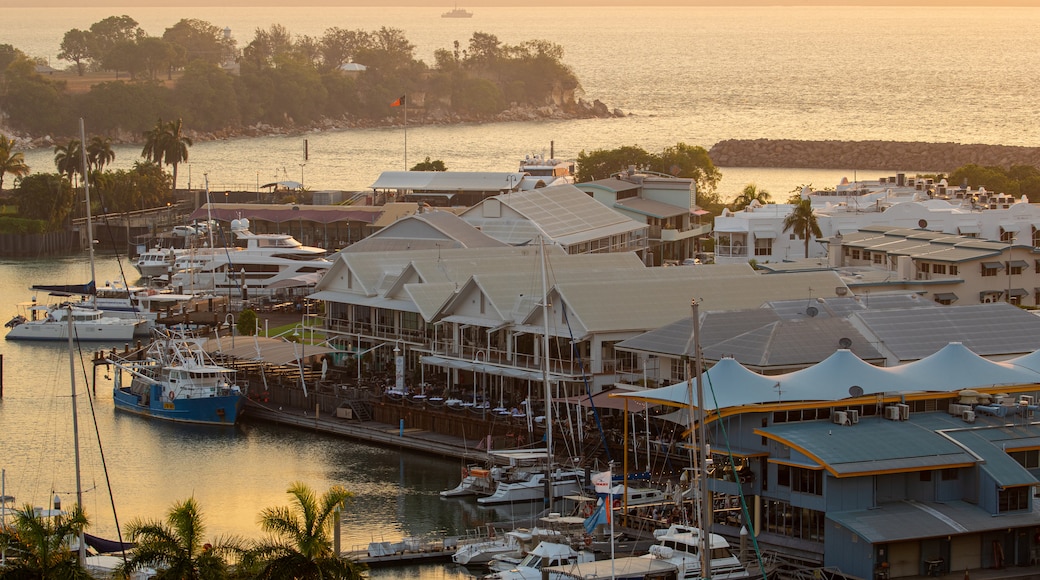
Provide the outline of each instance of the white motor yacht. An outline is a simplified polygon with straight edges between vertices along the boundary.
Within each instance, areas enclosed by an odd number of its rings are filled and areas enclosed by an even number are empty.
[[[10,329],[5,338],[11,340],[32,340],[47,341],[68,340],[69,332],[69,316],[72,317],[73,338],[84,341],[130,342],[137,334],[141,333],[146,321],[142,319],[120,318],[106,315],[103,311],[83,305],[62,304],[58,305],[44,305],[33,303],[22,304],[26,314],[19,314],[5,325]]]
[[[660,543],[651,547],[649,553],[641,557],[666,561],[678,567],[680,579],[688,579],[701,578],[701,551],[703,544],[702,530],[692,526],[674,524],[666,529],[657,530],[653,533]],[[732,552],[728,540],[717,534],[708,534],[710,557],[710,577],[725,580],[748,578],[750,574],[746,568]]]
[[[179,257],[174,264],[174,271],[168,285],[180,292],[206,291],[221,295],[231,295],[245,298],[258,295],[270,295],[280,288],[313,286],[333,263],[325,258],[326,252],[323,248],[305,246],[288,234],[258,234],[250,232],[248,219],[232,220],[232,231],[235,237],[235,247],[211,248],[190,252]]]

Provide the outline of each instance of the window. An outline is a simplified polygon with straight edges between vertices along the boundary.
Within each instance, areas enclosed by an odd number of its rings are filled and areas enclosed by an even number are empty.
[[[853,249],[851,253],[851,259],[856,260],[860,259],[860,250],[858,249]]]
[[[1028,451],[1017,451],[1008,453],[1010,456],[1024,467],[1028,469],[1035,469],[1040,468],[1040,450],[1030,450]]]
[[[865,249],[862,253],[862,258],[865,260],[870,260],[871,258],[871,252],[866,250]]]
[[[1000,241],[1004,243],[1009,244],[1013,242],[1015,237],[1015,232],[1007,231],[1001,229]]]
[[[782,487],[790,487],[791,483],[791,467],[787,465],[782,464],[778,464],[777,468],[777,473],[778,485]]]
[[[955,276],[959,274],[958,266],[954,265],[950,265],[949,268],[949,274]]]
[[[824,513],[806,508],[793,507],[790,503],[779,500],[764,500],[763,505],[763,515],[765,531],[801,539],[820,542],[824,541],[825,523]]]
[[[932,481],[932,471],[920,471],[919,474],[919,481],[924,482],[928,482]]]
[[[1034,227],[1032,235],[1032,243],[1033,247],[1040,247],[1040,230]]]
[[[754,254],[757,256],[772,256],[772,245],[773,239],[769,238],[756,238],[755,243]]]
[[[1025,510],[1030,507],[1029,498],[1031,486],[1022,486],[1018,487],[1001,489],[998,493],[998,512],[1002,513],[1007,512]]]
[[[814,470],[799,468],[792,468],[792,491],[816,495],[823,495],[823,474],[821,470]]]
[[[932,273],[937,274],[946,274],[947,270],[947,266],[944,264],[932,264]]]
[[[1008,262],[1008,271],[1009,275],[1021,275],[1023,272],[1023,267],[1021,261],[1014,262]]]
[[[958,479],[958,470],[955,468],[946,468],[941,470],[941,477],[942,481],[954,481]]]
[[[981,274],[982,277],[992,277],[997,275],[999,269],[992,267],[988,267],[984,264],[982,267]]]
[[[878,264],[882,264],[883,262],[883,254],[879,253],[873,253],[872,255],[873,263]]]

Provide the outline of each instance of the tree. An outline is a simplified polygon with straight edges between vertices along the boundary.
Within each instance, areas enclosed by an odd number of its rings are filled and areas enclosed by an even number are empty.
[[[53,516],[37,514],[33,506],[27,505],[14,511],[13,525],[0,527],[0,543],[7,551],[6,563],[0,570],[0,577],[13,579],[34,579],[89,580],[93,578],[79,562],[77,553],[71,550],[66,539],[78,536],[90,523],[80,506],[76,506],[69,513]],[[16,552],[19,556],[11,557]]]
[[[362,30],[346,30],[333,26],[325,31],[320,41],[319,46],[324,67],[329,70],[334,69],[342,65],[356,60],[356,56],[363,48],[371,46],[372,42],[370,34]]]
[[[107,165],[115,159],[115,153],[112,149],[111,139],[107,137],[93,136],[87,147],[87,161],[91,169],[99,172],[103,171],[105,165]]]
[[[78,176],[83,175],[82,144],[79,140],[73,139],[64,145],[59,144],[54,146],[54,161],[59,174],[67,176],[74,184]]]
[[[256,579],[263,580],[319,580],[325,578],[334,578],[347,580],[363,578],[364,566],[351,560],[342,558],[333,551],[330,539],[330,532],[339,507],[353,495],[341,486],[333,486],[319,498],[306,484],[295,482],[287,490],[294,505],[288,507],[266,508],[260,514],[261,529],[274,536],[256,542],[243,558],[244,563],[248,568],[257,567]]]
[[[234,41],[229,38],[225,39],[222,30],[210,22],[197,19],[184,18],[165,30],[162,37],[165,41],[182,49],[180,54],[184,57],[174,62],[174,66],[181,68],[197,59],[215,65],[221,65],[234,49]]]
[[[447,168],[442,160],[431,160],[428,155],[424,160],[411,168],[411,171],[447,171]]]
[[[145,142],[141,156],[155,163],[173,166],[173,177],[172,188],[176,189],[178,165],[188,159],[188,149],[193,143],[191,139],[182,133],[182,123],[181,119],[164,123],[160,117],[155,125],[151,130],[144,132]]]
[[[698,199],[709,196],[714,193],[722,176],[720,171],[716,168],[706,149],[700,146],[693,146],[680,142],[674,146],[668,147],[656,158],[656,162],[653,168],[657,171],[678,177],[692,178],[696,182]]]
[[[121,568],[121,572],[128,574],[146,567],[156,567],[162,569],[158,577],[171,579],[200,580],[227,578],[228,566],[226,557],[238,554],[241,550],[239,539],[230,536],[219,538],[212,544],[205,542],[205,526],[201,512],[193,497],[175,504],[170,510],[164,522],[135,519],[127,525],[126,532],[128,540],[136,543],[136,547]]]
[[[76,65],[78,75],[83,76],[85,69],[85,61],[91,57],[93,39],[90,32],[77,29],[73,29],[66,32],[60,46],[61,50],[57,55],[59,59],[66,60],[72,62]]]
[[[649,165],[653,159],[653,155],[638,146],[624,146],[611,150],[597,150],[587,153],[583,150],[578,154],[577,163],[576,181],[581,182],[593,181],[606,178],[631,166],[642,168]]]
[[[771,194],[763,189],[758,189],[755,183],[749,183],[743,189],[739,195],[733,200],[733,211],[741,211],[753,203],[752,202],[757,201],[761,204],[766,204],[770,202],[771,198]]]
[[[13,193],[14,198],[19,207],[19,215],[25,218],[45,221],[53,226],[57,226],[63,223],[73,209],[74,195],[70,182],[61,175],[56,173],[38,173],[28,175],[20,180]]]
[[[19,151],[14,151],[14,142],[5,135],[0,133],[0,191],[2,191],[4,179],[5,175],[9,173],[17,177],[22,177],[26,175],[30,172],[30,167],[24,162],[24,154]]]
[[[810,199],[803,199],[793,209],[791,213],[786,216],[783,222],[783,232],[791,231],[800,239],[804,240],[805,253],[805,257],[809,258],[809,243],[812,237],[820,238],[822,233],[813,210]]]
[[[97,62],[104,62],[109,55],[118,45],[132,43],[145,36],[145,32],[134,19],[126,15],[121,16],[110,16],[91,25],[89,31],[92,36],[92,53],[91,58]]]

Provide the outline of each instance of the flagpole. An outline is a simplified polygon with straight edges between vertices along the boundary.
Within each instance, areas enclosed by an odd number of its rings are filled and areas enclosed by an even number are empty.
[[[408,172],[407,151],[407,114],[408,106],[407,98],[403,98],[404,116],[404,170]]]

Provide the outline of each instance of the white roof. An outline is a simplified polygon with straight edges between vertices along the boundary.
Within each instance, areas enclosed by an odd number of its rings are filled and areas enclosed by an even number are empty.
[[[453,172],[431,171],[388,171],[382,173],[374,184],[368,186],[372,189],[383,189],[455,193],[461,191],[504,191],[514,189],[525,174],[516,172]]]

